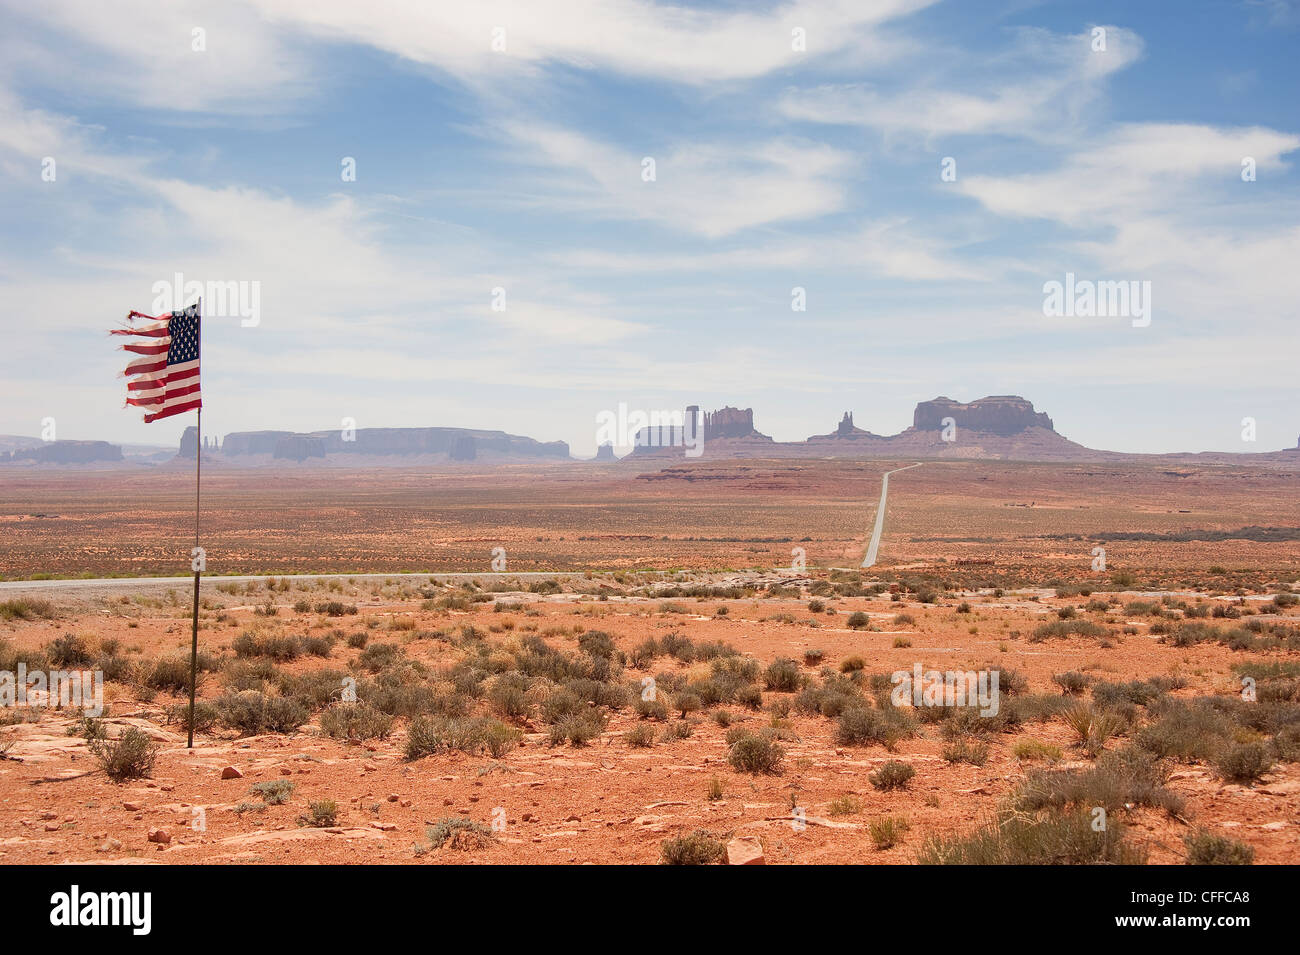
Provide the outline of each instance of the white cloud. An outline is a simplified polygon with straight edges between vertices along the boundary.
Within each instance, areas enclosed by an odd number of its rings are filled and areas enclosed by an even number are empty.
[[[532,123],[507,123],[504,130],[518,145],[520,162],[547,166],[556,173],[548,181],[547,203],[593,216],[644,220],[714,239],[752,227],[781,221],[810,219],[840,210],[845,202],[845,189],[838,181],[854,163],[850,155],[826,145],[782,140],[766,141],[753,146],[700,144],[680,145],[661,151],[648,147],[644,154],[615,147],[569,130]],[[654,160],[655,180],[643,179],[643,159]]]
[[[862,85],[827,85],[812,89],[787,91],[777,107],[788,118],[815,123],[864,126],[890,134],[908,133],[929,137],[952,135],[998,133],[1053,139],[1073,130],[1080,112],[1101,93],[1104,81],[1139,58],[1143,47],[1142,39],[1127,29],[1108,26],[1105,52],[1094,51],[1091,31],[1067,37],[1036,29],[1020,29],[1012,50],[1003,56],[976,59],[968,54],[953,54],[946,77],[925,85],[910,83],[883,90]]]
[[[933,0],[801,0],[758,12],[742,9],[703,9],[638,0],[479,0],[473,3],[433,3],[380,0],[359,4],[345,0],[252,0],[268,20],[329,39],[366,44],[416,63],[437,67],[461,79],[476,82],[557,64],[696,85],[753,78],[802,63],[807,58],[851,51],[885,60],[892,48],[875,34],[882,25],[937,2]],[[798,26],[807,31],[808,54],[793,51],[790,32]],[[505,52],[492,50],[493,30],[504,29]]]
[[[36,82],[76,95],[80,101],[126,103],[178,113],[192,111],[261,113],[282,111],[289,100],[308,91],[307,65],[301,54],[273,30],[255,8],[240,2],[206,2],[202,0],[115,0],[111,3],[46,0],[35,4],[19,0],[0,0],[7,29],[0,36],[0,56],[11,87]],[[194,29],[203,30],[204,51],[194,50]]]

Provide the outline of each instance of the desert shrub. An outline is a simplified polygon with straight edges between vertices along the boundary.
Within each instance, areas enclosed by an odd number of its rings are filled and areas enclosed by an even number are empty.
[[[216,703],[220,724],[248,736],[267,732],[288,733],[295,732],[309,717],[308,711],[298,701],[283,697],[271,696],[255,690],[226,693]]]
[[[479,736],[482,746],[493,759],[500,759],[517,746],[522,735],[520,731],[515,728],[494,720],[487,720],[479,727]]]
[[[148,735],[136,727],[128,727],[116,738],[102,737],[88,740],[88,747],[110,779],[116,783],[130,779],[151,777],[160,746],[152,741]]]
[[[839,715],[834,733],[834,740],[840,746],[860,746],[879,744],[891,752],[900,740],[914,735],[914,725],[906,714],[896,709],[877,710],[858,705],[846,709]]]
[[[723,862],[726,857],[726,845],[711,833],[702,830],[666,839],[661,845],[661,857],[664,865],[705,865]]]
[[[349,648],[356,649],[364,649],[369,641],[369,634],[364,631],[357,631],[347,636],[346,643]]]
[[[815,666],[821,663],[824,658],[825,654],[823,650],[816,648],[811,648],[804,651],[804,663],[808,666]]]
[[[733,768],[738,771],[754,774],[779,774],[785,750],[764,734],[756,734],[741,730],[733,739],[736,728],[727,733],[729,746],[728,759]]]
[[[561,687],[551,692],[542,703],[540,709],[541,718],[548,723],[555,723],[566,717],[578,712],[585,707],[583,700],[572,690]]]
[[[796,711],[810,715],[814,714],[833,719],[839,717],[843,712],[851,707],[863,707],[864,702],[851,682],[844,680],[839,680],[833,683],[827,683],[819,687],[808,686],[795,697],[794,704]]]
[[[1288,762],[1300,761],[1300,725],[1293,724],[1279,728],[1271,741],[1273,753],[1277,759]]]
[[[756,710],[760,708],[762,704],[762,693],[760,689],[757,685],[749,684],[737,688],[734,694],[734,703]]]
[[[342,671],[330,669],[319,669],[296,674],[279,674],[275,682],[282,695],[295,700],[310,710],[316,710],[342,699],[344,682],[349,677]],[[368,697],[378,689],[364,684],[357,692]],[[250,688],[264,689],[265,683]],[[373,700],[367,700],[374,705],[380,705]]]
[[[1248,844],[1212,833],[1205,829],[1198,829],[1184,835],[1184,842],[1187,852],[1186,865],[1251,865],[1254,860],[1254,849]]]
[[[73,668],[85,666],[92,661],[93,655],[89,645],[85,638],[71,633],[67,633],[47,644],[43,650],[52,668]]]
[[[1069,671],[1052,675],[1052,681],[1061,687],[1063,692],[1067,694],[1080,694],[1092,682],[1092,678],[1085,674],[1077,671]]]
[[[53,604],[48,600],[33,598],[18,598],[0,602],[0,619],[9,620],[26,620],[51,619],[57,617],[57,612]]]
[[[828,803],[827,814],[831,817],[855,814],[861,812],[864,808],[864,802],[859,798],[852,795],[844,795],[833,799]]]
[[[149,664],[142,665],[139,675],[139,682],[144,686],[154,690],[176,693],[188,693],[190,682],[190,661],[188,657],[172,656],[158,659]]]
[[[367,646],[358,658],[359,665],[373,673],[376,673],[397,663],[403,658],[404,653],[400,645],[389,643],[375,643]]]
[[[279,779],[254,783],[250,790],[268,805],[280,805],[286,802],[296,787],[296,783],[283,779]]]
[[[1095,765],[1086,769],[1035,770],[1029,773],[1012,798],[1012,804],[1019,811],[1033,812],[1043,809],[1060,810],[1101,806],[1111,812],[1130,806],[1142,806],[1162,809],[1176,817],[1184,812],[1184,802],[1179,796],[1166,788],[1167,770],[1161,761],[1148,752],[1132,747],[1104,753]]]
[[[300,818],[300,822],[305,825],[317,828],[328,828],[337,825],[338,805],[332,798],[316,801],[310,801],[308,807],[308,816]]]
[[[868,780],[876,789],[884,791],[905,788],[915,774],[915,770],[910,764],[896,760],[889,760],[883,764],[875,771],[868,775]]]
[[[358,608],[354,605],[346,605],[339,601],[317,602],[314,608],[317,613],[323,614],[333,617],[340,617],[346,615],[354,615],[358,613]]]
[[[809,611],[813,613],[821,613],[825,611],[826,605],[824,601],[815,597],[814,599],[810,600],[807,606]]]
[[[693,734],[693,728],[691,723],[685,720],[678,720],[666,725],[661,738],[666,742],[671,742],[677,740],[688,738]]]
[[[793,693],[800,688],[800,665],[786,656],[780,656],[767,665],[767,669],[763,671],[763,682],[769,690],[774,690],[778,693]]]
[[[208,733],[219,723],[219,712],[217,706],[209,701],[196,699],[194,710],[194,733]],[[164,711],[164,721],[169,724],[179,724],[181,731],[189,732],[189,706],[188,701],[167,706]]]
[[[1166,684],[1157,681],[1158,677],[1147,681],[1137,680],[1121,683],[1115,683],[1103,681],[1096,683],[1092,688],[1092,696],[1095,703],[1102,708],[1113,708],[1125,703],[1148,706],[1165,695],[1170,687]]]
[[[448,747],[447,735],[444,731],[443,721],[429,716],[420,716],[413,720],[409,726],[407,739],[404,745],[404,757],[410,761],[441,752]]]
[[[252,690],[265,691],[268,686],[282,679],[273,662],[267,659],[258,659],[252,660],[234,659],[225,661],[222,667],[222,682],[226,689],[233,691]]]
[[[329,657],[332,652],[335,641],[334,637],[330,635],[316,635],[302,637],[302,647],[305,652],[313,656],[324,658]]]
[[[1062,719],[1077,737],[1077,744],[1090,753],[1099,752],[1110,738],[1123,729],[1122,720],[1113,712],[1101,709],[1088,704],[1080,703],[1063,712]]]
[[[924,844],[917,856],[918,864],[961,865],[1127,864],[1145,863],[1145,852],[1124,842],[1125,828],[1119,820],[1112,820],[1102,832],[1093,831],[1091,813],[1085,810],[1065,814],[1051,812],[1035,816],[1010,814],[969,834],[950,837],[933,837]]]
[[[304,651],[302,638],[288,635],[259,635],[252,632],[244,632],[232,641],[231,646],[237,657],[266,657],[282,662],[293,660],[301,656]]]
[[[1271,768],[1272,760],[1265,745],[1259,742],[1227,745],[1214,759],[1215,772],[1225,780],[1239,783],[1248,784],[1257,780]]]
[[[584,746],[600,736],[605,729],[606,721],[604,715],[600,710],[589,708],[566,717],[549,727],[549,740],[552,745],[561,745],[566,741],[576,747]]]
[[[1073,636],[1096,637],[1105,637],[1109,632],[1106,628],[1086,620],[1058,620],[1037,626],[1029,638],[1030,642],[1041,642],[1050,638],[1063,638]]]
[[[866,662],[864,658],[858,655],[852,655],[841,661],[839,668],[841,673],[849,674],[865,670]]]
[[[658,642],[653,638],[649,638],[636,646],[629,655],[629,662],[632,667],[638,669],[647,669],[661,652]]]
[[[624,734],[623,738],[631,748],[647,748],[653,746],[655,739],[655,731],[650,725],[640,724]]]
[[[521,735],[517,729],[490,718],[457,718],[421,716],[413,720],[408,729],[408,736],[403,748],[405,758],[411,761],[430,755],[456,749],[472,755],[485,751],[495,758],[500,758],[516,746]]]
[[[520,720],[526,719],[531,711],[532,705],[525,690],[526,680],[516,682],[504,679],[511,674],[506,674],[495,681],[488,694],[488,699],[495,711],[501,716],[507,719]]]
[[[1177,700],[1159,708],[1157,721],[1143,728],[1136,737],[1137,745],[1157,755],[1183,761],[1209,760],[1215,757],[1233,735],[1231,721],[1211,707],[1199,703],[1189,704]]]
[[[869,615],[862,611],[853,611],[849,616],[846,622],[850,629],[858,630],[867,629],[870,625],[870,620]]]
[[[987,761],[989,754],[989,747],[986,743],[978,742],[973,743],[963,739],[945,746],[942,752],[943,759],[950,763],[966,763],[976,766],[983,766]]]
[[[1279,609],[1283,609],[1300,604],[1300,596],[1289,592],[1275,594],[1271,601],[1275,608]]]
[[[916,622],[915,618],[911,615],[906,613],[900,613],[895,615],[892,622],[896,626],[915,626]]]
[[[872,820],[868,825],[869,834],[876,849],[881,851],[891,848],[903,841],[905,833],[909,830],[910,825],[905,818],[886,816]]]
[[[693,693],[689,692],[677,693],[673,700],[673,709],[677,711],[683,720],[688,714],[700,711],[702,704],[700,697]]]
[[[392,717],[364,702],[336,704],[324,710],[320,716],[320,729],[328,736],[354,743],[358,743],[373,739],[386,739],[391,733],[393,721]]]
[[[471,851],[488,847],[495,841],[495,835],[491,830],[471,820],[461,817],[444,817],[426,829],[426,834],[433,848],[438,849],[448,847],[463,851]]]
[[[1054,762],[1060,760],[1063,754],[1060,748],[1054,745],[1033,739],[1018,741],[1013,747],[1013,755],[1023,761],[1030,761],[1045,760]]]
[[[641,719],[648,719],[660,721],[667,719],[669,712],[667,703],[657,695],[654,699],[648,699],[638,696],[633,709]]]

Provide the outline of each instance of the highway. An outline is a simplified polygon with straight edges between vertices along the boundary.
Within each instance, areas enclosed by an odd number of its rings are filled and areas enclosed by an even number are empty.
[[[884,524],[890,475],[921,466],[921,461],[908,466],[885,472],[882,478],[881,492],[873,529],[866,555],[861,565],[862,568],[869,568],[875,565]]]

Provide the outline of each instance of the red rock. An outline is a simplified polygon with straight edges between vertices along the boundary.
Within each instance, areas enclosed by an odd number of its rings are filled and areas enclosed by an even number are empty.
[[[757,837],[749,836],[740,836],[730,840],[727,845],[728,865],[765,865],[765,859],[761,843]]]
[[[168,829],[160,828],[150,829],[148,835],[148,841],[165,845],[171,843],[172,837]]]
[[[243,773],[234,766],[228,766],[222,769],[221,774],[221,779],[234,779],[243,778]]]

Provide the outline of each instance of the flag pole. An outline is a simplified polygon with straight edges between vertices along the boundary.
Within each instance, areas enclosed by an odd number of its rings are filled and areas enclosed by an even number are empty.
[[[200,405],[196,410],[196,473],[195,522],[195,539],[192,565],[194,572],[193,607],[192,614],[192,637],[190,671],[188,729],[187,749],[193,747],[195,716],[195,705],[197,678],[198,616],[201,567],[203,563],[199,558],[201,463],[201,455],[203,438],[201,426],[202,409]],[[200,326],[199,335],[201,343],[201,297],[198,301]]]

